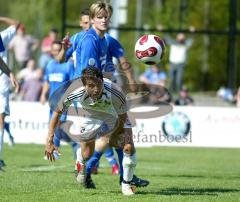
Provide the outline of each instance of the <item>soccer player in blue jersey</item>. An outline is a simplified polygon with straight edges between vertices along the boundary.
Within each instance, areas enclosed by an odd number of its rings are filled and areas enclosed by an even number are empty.
[[[72,57],[75,62],[75,66],[76,64],[76,50],[78,43],[81,43],[81,41],[80,41],[86,31],[89,30],[90,26],[89,13],[89,9],[86,9],[82,11],[80,15],[80,21],[79,26],[84,30],[73,35],[70,39],[70,41],[72,45],[67,51],[66,54],[66,60],[67,60]],[[119,168],[116,158],[115,160],[114,154],[112,148],[107,148],[105,152],[105,156],[112,168],[112,174],[119,174]],[[113,40],[111,39],[112,37],[106,33],[105,34],[106,39],[109,39],[108,43],[108,47],[112,45],[116,47],[116,48],[119,46],[115,46],[115,39]],[[109,68],[105,69],[107,68],[104,69],[109,73],[107,74],[111,73],[111,75],[108,75],[110,78],[112,75],[112,72],[116,70],[115,69],[112,64],[112,61],[111,64],[109,64],[105,65]],[[97,166],[92,168],[92,173],[93,173],[97,174],[98,170],[97,171],[98,164]],[[79,162],[77,162],[75,168],[75,169],[79,171],[81,168],[79,164]],[[121,158],[120,158],[121,160],[123,155],[121,151],[120,153],[122,154],[119,154]],[[112,56],[106,56],[109,58],[112,58]],[[111,42],[113,41],[114,43],[112,44]],[[117,49],[120,51],[120,48]],[[109,60],[111,61],[113,59]]]
[[[64,44],[60,41],[54,41],[52,44],[51,49],[51,53],[54,57],[47,65],[44,76],[44,82],[40,100],[43,104],[46,102],[47,95],[51,96],[56,90],[66,82],[72,79],[74,75],[74,68],[73,61],[71,60],[64,62],[65,58],[65,53],[66,45]],[[60,140],[64,140],[64,141],[69,143],[72,145],[74,157],[76,157],[76,150],[78,149],[79,145],[75,142],[70,139],[68,135],[63,132],[59,127],[55,132],[54,139],[54,144],[56,147],[57,152],[60,145]],[[66,119],[66,114],[63,114],[60,119],[61,122],[64,122]],[[50,119],[53,113],[53,112],[50,108]]]
[[[77,33],[72,36],[71,36],[70,40],[71,46],[66,52],[66,60],[70,60],[68,59],[72,57],[73,61],[74,59],[74,64],[76,67],[76,50],[78,43],[81,39],[85,32],[89,30],[90,26],[89,17],[89,9],[86,9],[82,11],[80,15],[80,22],[79,24],[82,29],[83,30]]]
[[[104,75],[111,79],[117,67],[113,63],[113,57],[117,58],[120,63],[118,70],[125,75],[128,79],[128,83],[132,84],[136,84],[131,66],[127,62],[124,56],[124,50],[120,43],[115,39],[105,32],[104,34],[107,44],[106,64],[102,66],[101,70],[104,74]],[[72,49],[67,51],[68,57],[70,57],[72,53],[78,47],[78,55],[81,55],[79,51],[85,51],[85,49],[81,49],[82,42],[85,36],[88,32],[86,33],[90,26],[89,19],[89,10],[85,10],[80,14],[81,20],[80,25],[84,31],[78,33],[71,37]],[[94,164],[100,160],[102,152],[98,151],[95,151],[94,155],[89,161],[87,165],[87,173],[92,172],[90,171],[94,168]],[[105,152],[105,157],[110,160],[113,166],[112,172],[114,173],[117,171],[116,166],[116,161],[114,157],[113,150],[109,147]],[[120,183],[123,178],[123,171],[122,164],[123,152],[121,148],[115,148],[118,155],[120,167]],[[133,177],[132,184],[139,186],[146,186],[150,183],[146,180],[143,180],[134,175]],[[98,44],[96,40],[100,38],[94,36],[92,41],[95,42],[94,49],[99,52],[101,50],[101,46],[97,47]],[[78,70],[79,65],[77,68],[76,77],[81,75]],[[93,59],[91,58],[87,59],[95,64]],[[96,26],[92,26],[94,30],[98,24]],[[87,37],[93,36],[92,34]],[[82,23],[85,26],[81,26]],[[76,166],[79,168],[81,166]],[[94,55],[93,53],[90,54]],[[88,24],[87,22],[88,19]]]

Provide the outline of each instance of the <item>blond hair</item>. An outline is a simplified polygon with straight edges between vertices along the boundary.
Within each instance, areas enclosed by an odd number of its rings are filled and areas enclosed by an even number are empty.
[[[108,14],[108,18],[110,18],[112,16],[113,10],[112,6],[109,4],[105,2],[97,1],[97,2],[91,5],[90,10],[90,19],[92,19],[97,16],[99,15],[104,11],[106,11]]]

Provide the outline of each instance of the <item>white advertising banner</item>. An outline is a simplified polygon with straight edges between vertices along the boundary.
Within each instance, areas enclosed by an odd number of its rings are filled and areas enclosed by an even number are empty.
[[[136,146],[187,146],[210,147],[240,147],[240,108],[214,107],[201,107],[189,106],[187,107],[174,107],[173,112],[163,117],[148,119],[137,120],[136,127],[133,129],[134,133],[134,141]]]
[[[189,106],[185,107],[174,107],[172,112],[165,116],[148,119],[137,119],[135,128],[133,126],[133,134],[135,145],[143,147],[154,146],[187,146],[210,147],[240,147],[240,109],[232,107],[204,107]],[[10,128],[16,143],[32,143],[41,144],[45,143],[47,134],[48,126],[49,109],[48,105],[41,105],[40,103],[22,102],[10,102],[11,114],[6,120],[10,123]],[[8,142],[8,135],[5,133],[4,141]],[[148,110],[146,107],[144,111]]]
[[[15,143],[35,143],[39,144],[40,143],[44,143],[45,145],[48,129],[49,112],[49,108],[48,104],[43,105],[39,103],[35,102],[10,102],[10,116],[6,117],[6,121],[10,123],[10,128],[11,132],[14,137]],[[6,130],[4,136],[5,141],[8,141],[8,136],[6,132]]]

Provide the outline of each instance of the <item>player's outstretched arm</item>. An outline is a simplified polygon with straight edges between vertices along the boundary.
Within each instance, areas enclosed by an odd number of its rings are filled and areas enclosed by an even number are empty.
[[[130,63],[128,63],[125,57],[121,57],[119,58],[120,66],[120,70],[123,71],[123,72],[127,78],[130,85],[130,88],[131,92],[135,92],[136,93],[138,89],[137,87],[137,83],[134,77],[134,73],[133,68],[132,68]]]
[[[62,46],[60,51],[56,57],[56,60],[61,63],[61,62],[65,62],[66,52],[67,49],[71,47],[70,38],[70,36],[68,32],[67,34],[62,40]]]
[[[19,25],[19,21],[6,17],[0,17],[0,23],[3,23],[9,25],[13,25],[17,27]]]
[[[56,111],[58,112],[54,112],[52,117],[50,121],[48,133],[48,135],[45,147],[45,154],[47,157],[47,159],[51,161],[55,161],[55,158],[53,154],[53,151],[56,149],[54,145],[53,140],[55,128],[56,128],[59,121],[60,117],[62,113],[61,111]]]
[[[10,78],[11,83],[15,88],[15,92],[18,93],[19,91],[19,85],[16,78],[15,77],[9,68],[6,64],[2,59],[0,56],[0,68],[3,72],[4,73]]]

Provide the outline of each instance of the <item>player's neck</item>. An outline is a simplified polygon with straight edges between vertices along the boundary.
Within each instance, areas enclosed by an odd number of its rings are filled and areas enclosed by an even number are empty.
[[[98,29],[96,29],[93,25],[92,29],[93,28],[97,34],[97,36],[98,34],[100,38],[103,38],[105,33],[106,32]]]

